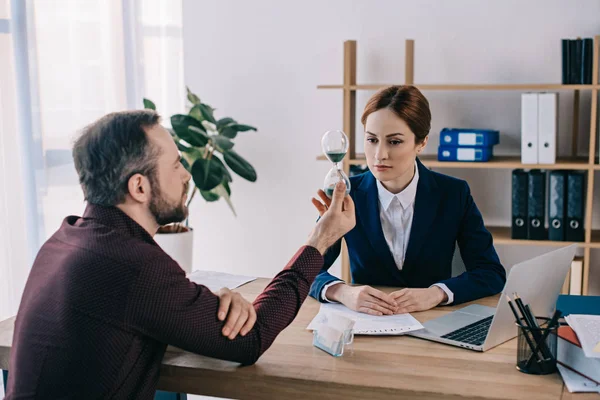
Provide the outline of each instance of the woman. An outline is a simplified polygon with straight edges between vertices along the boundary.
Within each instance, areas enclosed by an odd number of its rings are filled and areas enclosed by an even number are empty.
[[[374,315],[385,315],[426,310],[441,304],[457,304],[495,294],[502,290],[507,276],[494,248],[492,237],[486,228],[465,181],[428,170],[417,158],[427,144],[431,118],[428,101],[417,88],[410,86],[393,86],[377,92],[367,103],[361,120],[365,128],[365,154],[369,171],[351,178],[351,195],[355,203],[357,218],[356,227],[345,236],[350,258],[350,265],[353,284],[395,286],[406,288],[387,294],[368,286],[349,286],[326,272],[340,254],[341,240],[327,251],[323,269],[311,287],[311,296],[322,302],[340,302],[353,310]],[[451,278],[451,265],[457,242],[467,271],[457,277]],[[321,216],[331,202],[321,190],[318,195],[324,203],[312,199]]]

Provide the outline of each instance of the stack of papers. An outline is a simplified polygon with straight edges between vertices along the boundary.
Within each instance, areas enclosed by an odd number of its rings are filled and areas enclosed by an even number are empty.
[[[600,358],[600,316],[594,315],[571,314],[564,318],[569,325],[575,332],[586,357],[591,358]]]
[[[570,393],[579,392],[596,392],[600,393],[600,385],[569,369],[559,364],[557,367],[567,389]]]
[[[411,314],[403,314],[387,316],[374,316],[353,311],[341,304],[322,304],[319,312],[307,327],[308,330],[315,330],[325,318],[328,313],[335,313],[351,319],[355,321],[354,329],[353,330],[354,334],[367,335],[398,335],[424,328]]]
[[[256,280],[256,277],[229,274],[215,271],[206,271],[198,270],[191,273],[187,276],[189,280],[195,283],[206,286],[210,290],[213,292],[217,292],[222,288],[233,289],[252,281]]]

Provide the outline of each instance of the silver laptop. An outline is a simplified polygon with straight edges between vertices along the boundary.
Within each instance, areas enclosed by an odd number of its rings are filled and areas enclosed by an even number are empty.
[[[517,333],[514,315],[510,309],[505,295],[511,296],[516,292],[525,304],[529,304],[536,316],[549,317],[553,314],[557,299],[574,257],[578,245],[570,245],[547,253],[515,265],[511,269],[504,289],[496,308],[478,305],[470,305],[461,309],[423,323],[424,329],[409,333],[409,335],[425,339],[479,351],[486,351],[515,337]]]

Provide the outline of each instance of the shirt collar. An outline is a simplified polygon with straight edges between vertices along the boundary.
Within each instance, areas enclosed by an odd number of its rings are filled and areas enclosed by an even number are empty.
[[[415,172],[414,177],[406,188],[398,194],[394,194],[390,192],[383,186],[379,180],[376,181],[378,192],[379,201],[383,209],[387,211],[395,197],[398,199],[403,209],[406,209],[413,204],[415,200],[419,177],[419,173],[416,161],[414,166]]]

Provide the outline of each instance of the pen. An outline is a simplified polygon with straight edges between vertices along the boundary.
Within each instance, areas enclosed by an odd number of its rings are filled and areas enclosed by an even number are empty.
[[[558,319],[560,318],[562,314],[559,310],[556,310],[553,315],[548,324],[546,330],[537,345],[535,350],[537,351],[540,346],[546,346],[546,345],[545,341],[552,329],[554,325],[558,324]],[[528,360],[526,365],[528,368],[533,359],[533,353]],[[553,357],[549,349],[547,349],[550,358]]]
[[[535,342],[537,343],[544,358],[547,359],[552,357],[552,355],[547,347],[544,343],[540,343],[541,335],[539,330],[539,326],[536,319],[528,305],[524,305],[517,293],[514,293],[516,303],[524,317],[530,330]]]
[[[540,361],[542,360],[535,349],[533,344],[529,336],[524,332],[523,334],[529,346],[532,351],[532,356],[534,356]],[[506,296],[510,309],[515,317],[517,324],[520,325],[520,318],[515,308],[514,307],[510,298],[507,294]]]

